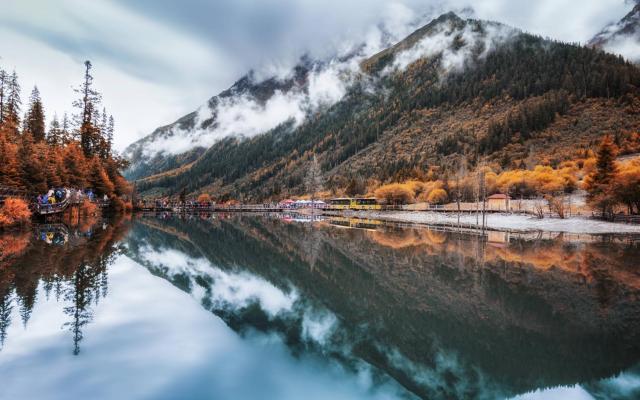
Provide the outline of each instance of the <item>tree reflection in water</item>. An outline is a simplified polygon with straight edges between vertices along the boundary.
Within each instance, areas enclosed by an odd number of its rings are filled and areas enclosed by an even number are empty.
[[[47,299],[53,294],[58,301],[62,300],[70,304],[64,308],[65,314],[71,319],[63,325],[72,333],[74,354],[80,354],[80,345],[83,335],[82,330],[92,319],[92,305],[97,305],[100,299],[106,297],[108,290],[108,267],[119,250],[114,245],[123,238],[129,227],[128,221],[121,217],[108,224],[95,221],[84,221],[73,226],[60,225],[35,225],[33,232],[7,233],[0,235],[0,323],[0,351],[5,342],[13,308],[17,305],[23,324],[26,328],[37,297],[41,287]]]
[[[640,254],[637,238],[626,236],[511,235],[495,231],[485,235],[382,226],[373,222],[328,221],[312,224],[256,217],[214,215],[182,219],[178,217],[144,218],[135,224],[127,246],[129,256],[196,298],[205,307],[221,317],[241,335],[255,330],[280,334],[295,354],[314,350],[342,361],[347,368],[359,369],[363,361],[383,376],[390,376],[414,394],[424,398],[493,398],[506,397],[542,388],[596,381],[614,376],[640,362],[640,273],[636,264]],[[256,287],[253,293],[236,281],[247,275],[277,289],[292,302],[290,307],[271,312]],[[239,302],[238,293],[247,296]]]
[[[373,384],[400,383],[410,398],[505,398],[537,390],[580,384],[580,388],[596,397],[633,398],[639,388],[623,386],[640,374],[636,366],[640,358],[640,275],[637,264],[640,248],[637,238],[626,236],[513,235],[496,232],[482,234],[386,226],[373,221],[328,220],[312,223],[285,219],[221,214],[184,217],[166,214],[138,218],[121,246],[115,247],[130,227],[128,221],[61,231],[59,227],[43,227],[35,234],[0,236],[0,338],[4,342],[12,314],[18,315],[27,326],[34,303],[44,295],[64,303],[65,327],[73,341],[73,354],[79,354],[84,329],[92,320],[95,307],[108,293],[108,267],[118,252],[135,268],[142,267],[190,295],[198,302],[197,313],[203,308],[216,315],[247,341],[275,340],[286,345],[289,352],[301,360],[310,355],[353,376],[366,376]],[[173,292],[178,291],[159,279],[153,278]],[[176,316],[167,315],[170,325]],[[189,325],[176,329],[188,332]]]

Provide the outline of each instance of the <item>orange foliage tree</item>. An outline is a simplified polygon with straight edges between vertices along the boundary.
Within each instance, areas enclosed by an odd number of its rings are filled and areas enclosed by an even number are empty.
[[[99,112],[100,95],[92,88],[91,63],[85,62],[86,68],[83,97],[73,105],[79,109],[82,122],[81,126],[70,127],[65,116],[62,126],[54,116],[49,132],[45,132],[45,112],[36,88],[29,102],[24,122],[19,118],[20,110],[19,86],[15,72],[9,77],[0,67],[0,75],[9,80],[14,94],[9,98],[5,96],[0,119],[0,185],[27,191],[30,195],[41,194],[52,188],[67,187],[82,189],[92,188],[98,195],[119,196],[123,197],[130,194],[130,186],[119,172],[126,167],[126,161],[112,153],[113,120],[108,118],[105,111]],[[5,80],[1,89],[7,89]]]
[[[200,203],[207,203],[211,202],[211,197],[209,194],[205,193],[198,195],[197,202]]]
[[[616,201],[612,187],[617,172],[616,155],[616,149],[612,139],[608,134],[603,139],[597,153],[596,164],[596,168],[585,180],[585,188],[588,193],[588,199],[591,204],[601,210],[603,216],[612,212]]]
[[[28,205],[24,200],[16,198],[6,198],[0,210],[0,228],[3,228],[28,224],[31,218],[31,212],[29,209]]]

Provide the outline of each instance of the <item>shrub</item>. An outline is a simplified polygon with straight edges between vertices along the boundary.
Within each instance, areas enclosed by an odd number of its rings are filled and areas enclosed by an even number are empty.
[[[31,219],[31,212],[27,204],[24,200],[16,198],[7,198],[0,210],[0,228],[5,227],[9,227],[23,225],[30,223]]]
[[[442,204],[446,202],[448,198],[448,194],[447,193],[444,189],[439,188],[432,190],[429,194],[426,201],[432,204]]]
[[[414,193],[412,189],[409,185],[403,184],[390,184],[382,186],[375,191],[375,198],[388,204],[405,204],[414,202]]]
[[[207,203],[211,202],[211,197],[209,194],[205,193],[198,195],[197,202],[200,203]]]

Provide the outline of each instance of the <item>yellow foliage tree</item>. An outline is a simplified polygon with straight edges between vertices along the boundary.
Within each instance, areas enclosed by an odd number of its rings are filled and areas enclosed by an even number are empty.
[[[428,194],[427,201],[432,204],[442,204],[446,202],[448,198],[448,194],[445,190],[441,188],[438,188],[433,190]]]
[[[410,185],[404,184],[399,184],[390,184],[382,186],[375,191],[375,197],[380,201],[384,202],[388,204],[392,204],[396,205],[413,203],[415,200],[413,191]]]

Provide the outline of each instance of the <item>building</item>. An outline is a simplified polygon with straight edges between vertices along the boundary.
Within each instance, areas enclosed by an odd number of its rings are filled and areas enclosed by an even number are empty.
[[[487,199],[487,209],[497,211],[510,211],[510,203],[511,197],[505,194],[498,193],[490,196]]]

